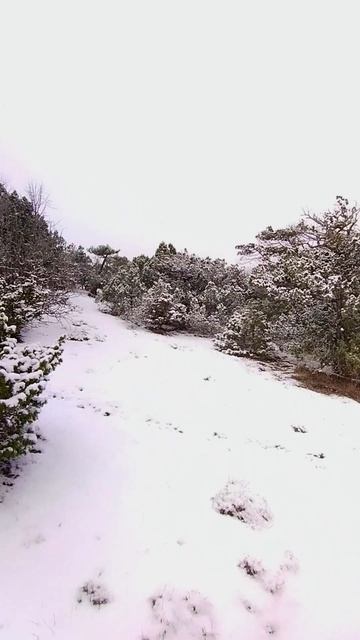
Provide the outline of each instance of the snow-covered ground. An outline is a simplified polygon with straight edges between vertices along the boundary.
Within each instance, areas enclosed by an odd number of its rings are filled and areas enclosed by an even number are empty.
[[[39,426],[45,438],[41,454],[29,456],[12,488],[3,487],[3,500],[0,506],[0,638],[7,640],[260,640],[271,637],[282,640],[359,640],[360,632],[359,582],[360,578],[360,407],[356,402],[322,396],[295,386],[252,363],[215,352],[210,341],[186,336],[161,336],[134,329],[118,319],[101,313],[91,299],[80,295],[75,301],[79,309],[61,321],[44,322],[28,331],[27,341],[49,344],[65,330],[71,339],[66,342],[63,364],[53,373],[48,387],[49,401],[40,415]]]

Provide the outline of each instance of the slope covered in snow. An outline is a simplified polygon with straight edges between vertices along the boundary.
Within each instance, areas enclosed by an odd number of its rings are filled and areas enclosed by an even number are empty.
[[[355,402],[318,395],[298,387],[251,363],[215,352],[210,341],[184,336],[161,336],[134,329],[118,319],[101,313],[89,297],[77,296],[77,309],[62,321],[50,320],[30,329],[25,340],[48,345],[64,331],[68,334],[63,363],[54,373],[48,387],[49,401],[40,415],[39,426],[45,438],[41,454],[28,457],[12,488],[4,487],[0,509],[0,637],[9,640],[202,640],[260,640],[271,637],[281,640],[352,640],[360,638],[360,612],[358,601],[360,518],[359,514],[360,408]]]

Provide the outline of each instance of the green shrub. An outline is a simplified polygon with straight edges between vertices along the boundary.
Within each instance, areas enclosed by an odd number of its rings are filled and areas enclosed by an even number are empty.
[[[266,318],[262,311],[248,305],[241,311],[236,311],[230,319],[224,332],[217,337],[215,341],[215,347],[219,350],[231,355],[247,357],[260,357],[268,359],[274,355],[272,346],[268,336],[268,326]]]
[[[54,347],[44,347],[19,345],[16,339],[10,336],[15,333],[15,326],[8,326],[8,319],[4,311],[4,307],[0,304],[0,452],[0,465],[7,462],[24,453],[33,446],[37,436],[31,427],[45,401],[44,393],[47,377],[61,361],[62,347],[63,338],[62,337]]]

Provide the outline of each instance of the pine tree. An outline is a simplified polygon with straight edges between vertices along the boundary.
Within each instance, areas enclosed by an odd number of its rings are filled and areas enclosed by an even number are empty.
[[[117,270],[116,274],[104,288],[102,294],[102,299],[110,304],[111,311],[115,314],[130,318],[135,309],[140,303],[145,290],[141,280],[141,273],[138,265],[135,261],[124,264]]]
[[[106,244],[107,245],[102,245],[92,246],[87,250],[97,258],[100,258],[100,260],[96,262],[98,275],[100,278],[110,258],[116,256],[120,251],[113,249],[110,245]]]
[[[170,284],[161,279],[144,295],[140,313],[145,326],[151,330],[157,332],[162,332],[172,330],[180,330],[185,328],[186,324],[186,310],[185,306],[176,300],[176,296],[172,293]]]
[[[267,320],[264,313],[254,307],[248,306],[241,311],[235,312],[229,321],[223,333],[219,335],[215,341],[215,347],[219,350],[224,352],[230,355],[246,357],[259,357],[265,359],[269,359],[273,357],[274,353],[269,337]]]
[[[17,340],[13,337],[17,328],[8,324],[8,319],[4,311],[4,307],[0,302],[0,463],[0,467],[33,447],[37,437],[35,432],[31,426],[36,419],[41,408],[45,402],[44,391],[48,375],[61,361],[62,346],[63,338],[52,348],[18,345]]]
[[[250,275],[248,296],[259,304],[270,325],[270,333],[279,347],[302,357],[309,356],[319,361],[320,365],[330,365],[337,374],[356,376],[360,375],[360,361],[358,356],[360,349],[360,235],[358,225],[359,210],[357,206],[350,206],[347,199],[338,196],[333,210],[318,215],[306,214],[298,224],[274,231],[271,227],[260,233],[255,244],[238,247],[240,254],[257,255],[260,262]]]

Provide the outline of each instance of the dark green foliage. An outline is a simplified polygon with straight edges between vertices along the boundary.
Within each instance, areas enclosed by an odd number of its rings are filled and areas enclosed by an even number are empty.
[[[70,245],[70,247],[68,248],[74,268],[74,277],[77,285],[84,289],[89,288],[91,282],[92,274],[92,263],[91,259],[82,246],[78,246]]]
[[[172,292],[171,285],[160,279],[144,296],[138,315],[145,327],[156,332],[162,332],[172,330],[181,330],[186,328],[186,308],[179,300],[179,291]]]
[[[306,214],[298,224],[282,229],[275,230],[271,227],[260,233],[255,244],[238,247],[240,255],[257,255],[258,262],[249,279],[248,300],[256,302],[256,308],[261,309],[267,320],[269,334],[278,347],[285,352],[290,352],[301,358],[310,358],[319,362],[321,366],[328,365],[339,375],[360,377],[360,235],[358,225],[359,208],[349,205],[348,199],[338,196],[333,210],[317,215]]]
[[[71,267],[71,262],[65,241],[56,230],[52,230],[43,215],[34,212],[32,205],[25,197],[21,197],[15,192],[9,193],[4,186],[0,184],[0,276],[5,277],[7,282],[14,282],[18,278],[25,278],[30,276],[36,276],[38,283],[52,291],[67,291],[73,286],[73,273]]]
[[[271,359],[274,353],[269,336],[268,323],[265,314],[254,305],[246,305],[242,311],[236,312],[230,319],[225,330],[215,341],[216,348],[230,355],[246,357],[257,357],[265,359]]]
[[[200,335],[215,335],[234,311],[243,304],[246,278],[242,270],[235,266],[229,266],[222,260],[204,259],[186,252],[177,252],[172,244],[161,242],[153,257],[140,256],[117,265],[111,260],[111,269],[107,274],[107,281],[102,287],[102,299],[108,303],[112,312],[144,325],[157,331],[168,329],[187,330]]]
[[[66,300],[66,295],[76,285],[76,271],[71,250],[56,230],[52,229],[42,213],[34,209],[32,202],[25,197],[21,197],[15,192],[9,193],[4,185],[0,184],[0,297],[7,293],[6,311],[10,317],[14,314],[11,305],[17,308],[21,305],[20,289],[23,290],[25,307],[32,308],[36,318],[41,307],[41,312],[49,311],[53,308],[59,308]],[[19,332],[22,324],[30,319],[29,315],[25,318],[15,312],[17,328]]]
[[[52,348],[18,345],[17,340],[11,336],[15,333],[15,327],[9,325],[7,316],[4,311],[4,306],[0,304],[0,446],[0,469],[3,464],[24,453],[33,446],[36,439],[36,434],[31,427],[45,401],[43,394],[47,377],[50,373],[61,361],[62,346],[63,338]]]
[[[105,245],[99,245],[95,247],[90,247],[89,252],[101,259],[98,263],[98,274],[100,277],[106,265],[108,263],[109,259],[117,255],[120,251],[114,249],[107,244]]]
[[[30,194],[31,198],[20,197],[16,192],[10,193],[0,183],[0,467],[33,447],[36,440],[36,433],[32,426],[45,400],[43,393],[47,377],[61,360],[62,339],[52,348],[24,346],[18,343],[23,326],[35,318],[40,318],[44,313],[53,312],[64,305],[67,294],[77,281],[73,248],[67,246],[62,237],[50,227],[44,216],[44,202],[42,192],[33,188]]]

